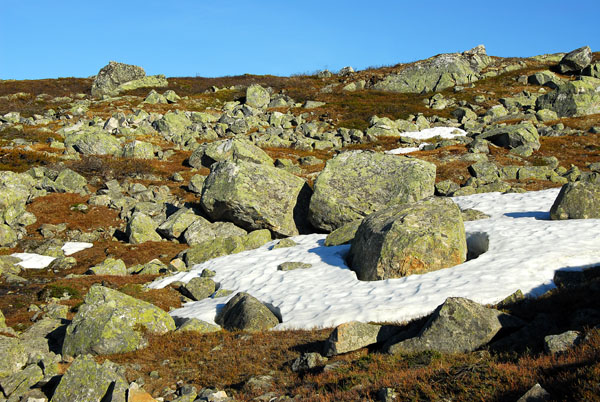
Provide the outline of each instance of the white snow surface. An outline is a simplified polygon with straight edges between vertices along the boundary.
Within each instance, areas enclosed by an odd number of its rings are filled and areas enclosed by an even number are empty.
[[[55,259],[55,257],[46,256],[34,253],[14,253],[10,256],[20,258],[22,262],[16,263],[26,269],[43,269],[50,265]],[[63,245],[62,249],[65,255],[68,256],[85,249],[93,247],[93,243],[79,242],[67,242]]]
[[[466,136],[467,132],[461,129],[453,127],[435,127],[426,129],[416,132],[404,132],[400,134],[403,137],[407,137],[422,140],[438,137],[445,139],[450,139],[461,136]]]
[[[289,248],[271,250],[275,241],[258,249],[218,258],[197,265],[190,271],[155,281],[150,287],[161,288],[175,281],[187,282],[207,268],[216,272],[214,279],[223,288],[235,291],[231,296],[188,303],[181,308],[171,312],[172,316],[179,318],[197,318],[213,323],[216,312],[237,292],[247,292],[279,311],[283,321],[274,329],[332,327],[348,321],[377,322],[401,322],[429,314],[448,297],[465,297],[480,303],[496,303],[519,289],[533,298],[555,287],[552,280],[555,271],[561,269],[580,269],[600,263],[600,219],[549,221],[549,210],[560,189],[515,194],[489,193],[452,198],[462,209],[473,208],[490,215],[489,219],[465,222],[467,238],[484,232],[489,237],[489,250],[477,258],[456,266],[424,274],[372,282],[359,281],[343,260],[351,246],[327,247],[323,245],[325,236],[317,234],[293,237],[299,245]],[[288,261],[312,263],[312,268],[284,272],[276,270],[279,264]]]
[[[419,140],[424,140],[436,137],[439,137],[445,139],[450,139],[461,136],[466,136],[467,132],[461,129],[450,127],[436,127],[427,129],[416,132],[405,132],[401,133],[401,137],[407,137]],[[394,154],[392,155],[404,154],[422,150],[429,143],[422,143],[417,147],[402,147],[386,151],[385,154]]]

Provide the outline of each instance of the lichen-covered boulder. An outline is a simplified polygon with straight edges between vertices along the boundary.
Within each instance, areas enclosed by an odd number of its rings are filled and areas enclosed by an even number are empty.
[[[246,250],[250,250],[255,249],[264,245],[272,240],[271,234],[269,230],[265,229],[260,229],[262,230],[257,230],[253,231],[242,237],[243,243]]]
[[[415,203],[392,206],[369,215],[361,224],[352,242],[348,259],[351,269],[355,271],[359,280],[378,280],[403,277],[408,275],[424,273],[460,264],[466,260],[467,246],[464,225],[459,208],[452,200],[440,197],[431,197]]]
[[[17,400],[29,391],[29,389],[35,385],[45,377],[41,367],[36,364],[31,364],[25,368],[25,369],[5,378],[0,378],[0,386],[5,396],[10,397],[11,402]],[[19,400],[25,400],[24,398]]]
[[[327,357],[341,354],[360,349],[367,346],[385,341],[398,331],[396,328],[391,326],[386,326],[354,321],[342,324],[336,327],[325,342],[324,353]]]
[[[564,74],[569,73],[579,73],[588,66],[589,66],[592,61],[593,56],[591,50],[589,46],[585,46],[574,50],[570,52],[563,57],[559,63],[559,69],[560,73]]]
[[[167,312],[149,303],[139,300],[115,290],[98,285],[93,285],[85,297],[83,304],[67,329],[62,352],[66,355],[74,356],[88,353],[93,354],[105,354],[122,353],[138,349],[147,345],[147,340],[143,332],[162,334],[175,329],[175,323]]]
[[[0,335],[0,356],[3,356],[0,360],[0,378],[14,374],[24,367],[28,360],[28,355],[23,345],[18,338],[9,337]]]
[[[437,308],[416,337],[410,338],[388,346],[387,351],[392,354],[399,353],[414,353],[426,351],[436,351],[444,353],[462,353],[472,351],[488,343],[498,332],[502,327],[502,321],[506,315],[498,310],[487,308],[466,298],[450,297]]]
[[[585,219],[600,218],[600,184],[596,183],[581,181],[564,184],[550,210],[550,216],[552,220],[577,219]]]
[[[539,149],[540,145],[538,132],[534,125],[530,122],[524,122],[519,124],[503,126],[493,127],[477,137],[479,139],[484,139],[489,141],[496,145],[507,148],[512,149],[522,146],[528,146],[535,150]]]
[[[257,299],[249,294],[241,292],[232,297],[215,318],[215,322],[224,328],[231,331],[236,330],[242,330],[254,332],[270,329],[279,324],[279,319],[275,316],[271,310]]]
[[[203,144],[196,148],[190,157],[188,163],[193,167],[197,168],[206,167],[210,167],[213,163],[225,160],[241,160],[273,166],[273,159],[261,149],[248,141],[239,139],[228,139],[219,141]]]
[[[357,219],[342,226],[327,235],[324,244],[326,246],[336,246],[344,244],[350,243],[355,236],[357,230],[362,222],[362,219]]]
[[[6,322],[5,321],[5,317],[1,310],[0,311],[0,330],[7,328]],[[2,273],[2,269],[0,266],[0,274]]]
[[[0,247],[11,247],[15,245],[18,239],[17,234],[11,227],[5,224],[0,224]]]
[[[546,109],[551,110],[557,113],[559,117],[564,117],[581,116],[600,113],[600,92],[597,90],[600,86],[600,79],[586,76],[582,76],[576,80],[563,83],[557,89],[546,94],[538,97],[536,101],[536,110]]]
[[[234,162],[228,161],[219,162],[211,166],[211,171],[204,184],[200,203],[212,220],[228,220],[247,230],[268,229],[277,236],[290,236],[297,235],[307,227],[305,219],[308,202],[311,190],[304,180],[285,171],[274,167],[238,160]]]
[[[479,80],[480,71],[490,63],[491,59],[487,54],[484,46],[480,45],[470,50],[462,53],[442,54],[406,67],[398,73],[387,76],[381,81],[373,85],[373,89],[384,91],[407,93],[419,93],[442,90],[457,85],[462,85]]]
[[[195,318],[192,318],[185,321],[175,332],[184,332],[191,331],[201,333],[206,333],[219,332],[221,329],[221,327]]]
[[[246,91],[246,104],[252,107],[259,108],[264,108],[269,104],[270,100],[270,94],[266,89],[261,86],[257,84],[253,84],[248,87]]]
[[[187,208],[181,208],[174,213],[164,222],[157,228],[157,232],[169,239],[178,239],[194,222],[200,218],[200,216],[196,215],[193,211]]]
[[[65,137],[64,143],[66,147],[72,147],[78,152],[84,155],[103,155],[120,156],[122,152],[121,142],[114,136],[106,132],[100,127],[87,127],[87,128],[67,134]]]
[[[193,246],[185,252],[184,259],[185,263],[189,267],[202,262],[222,256],[241,252],[246,250],[242,237],[237,236],[232,236],[228,237],[219,237],[199,243]]]
[[[58,175],[54,181],[53,188],[56,192],[65,193],[74,193],[87,194],[87,180],[81,175],[77,173],[70,169],[63,169]]]
[[[136,79],[119,85],[116,89],[114,93],[118,94],[126,91],[133,90],[140,88],[155,87],[168,87],[168,82],[165,76],[161,74],[157,75],[151,76],[146,76],[142,78]]]
[[[216,284],[212,279],[204,277],[196,277],[191,279],[188,283],[183,286],[183,292],[189,297],[196,301],[204,299],[209,297],[215,292],[216,288]]]
[[[140,212],[135,212],[128,223],[126,229],[126,233],[129,243],[138,244],[148,241],[161,241],[162,239],[160,235],[156,232],[157,224],[152,218]]]
[[[185,230],[183,236],[187,244],[192,246],[217,238],[224,238],[237,236],[242,237],[247,234],[246,230],[238,227],[234,224],[230,222],[216,222],[212,223],[202,217],[198,216],[196,220]]]
[[[109,64],[103,67],[96,76],[92,86],[91,92],[93,96],[108,95],[113,95],[118,86],[127,82],[142,78],[146,76],[144,69],[138,66],[110,61]]]
[[[101,365],[95,362],[94,358],[88,355],[84,355],[76,358],[61,379],[52,397],[51,402],[91,402],[106,401],[125,402],[128,385],[126,380],[123,376],[123,370],[115,364],[107,360]]]
[[[417,201],[434,194],[435,166],[431,163],[417,159],[373,152],[349,151],[338,155],[329,161],[314,183],[314,193],[311,197],[308,218],[312,225],[322,230],[332,231],[346,224],[366,216],[388,205]]]
[[[122,152],[122,157],[130,158],[145,159],[154,159],[154,145],[150,143],[142,141],[135,140],[124,144]]]
[[[97,265],[90,268],[90,272],[96,275],[108,275],[123,276],[127,275],[127,268],[123,260],[111,258],[105,259],[102,263]]]

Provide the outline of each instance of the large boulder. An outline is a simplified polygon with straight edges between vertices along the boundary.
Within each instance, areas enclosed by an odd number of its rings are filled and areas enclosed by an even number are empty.
[[[66,135],[64,142],[65,146],[71,147],[81,154],[88,155],[103,155],[120,156],[122,153],[122,145],[119,139],[103,130],[101,127],[87,127],[84,129],[72,132]]]
[[[398,73],[387,76],[381,81],[373,85],[373,89],[384,91],[407,93],[418,93],[438,91],[458,85],[464,85],[478,80],[480,71],[490,63],[491,59],[487,54],[484,46],[480,45],[468,51],[461,53],[443,54],[418,62],[406,67]]]
[[[600,79],[586,76],[583,76],[576,80],[565,82],[555,90],[538,97],[536,101],[536,109],[540,110],[543,109],[553,110],[561,117],[581,116],[600,113],[600,91],[597,89],[600,88]]]
[[[563,185],[550,210],[550,216],[552,220],[577,219],[583,219],[600,218],[600,184],[596,183],[581,181],[570,183]]]
[[[95,362],[94,357],[87,355],[83,355],[76,358],[62,377],[55,391],[51,400],[53,402],[92,402],[103,401],[126,402],[126,393],[128,385],[126,380],[123,376],[122,369],[115,364],[107,360],[101,365]]]
[[[11,375],[19,371],[24,367],[28,360],[28,354],[23,345],[18,338],[4,336],[0,335],[0,356],[3,356],[0,360],[0,378]]]
[[[203,144],[196,148],[190,157],[188,162],[193,168],[210,167],[213,163],[225,160],[241,160],[273,166],[273,159],[261,149],[248,141],[239,139],[228,139],[209,143]]]
[[[398,327],[391,326],[365,323],[353,321],[338,326],[334,329],[325,343],[324,352],[325,356],[332,356],[349,352],[374,344],[383,342],[387,340],[392,336],[398,332]]]
[[[374,152],[350,151],[338,155],[329,161],[314,183],[314,193],[310,201],[308,218],[312,225],[324,231],[332,231],[346,224],[366,216],[388,205],[417,201],[434,194],[434,186],[436,169],[434,164],[421,160]]]
[[[187,244],[191,246],[195,245],[218,238],[224,238],[237,236],[242,237],[248,233],[243,229],[238,227],[230,222],[216,222],[212,223],[202,217],[198,216],[198,219],[193,222],[184,232],[183,236]]]
[[[451,199],[439,197],[431,197],[415,203],[391,206],[369,215],[360,226],[352,242],[348,259],[352,270],[356,272],[359,280],[378,280],[403,277],[408,275],[424,273],[460,264],[466,260],[467,246],[464,225],[459,208]]]
[[[241,292],[232,297],[215,318],[215,322],[224,328],[231,331],[236,330],[243,330],[253,332],[261,331],[269,329],[279,324],[279,319],[271,310],[257,299],[249,294]]]
[[[436,351],[444,353],[460,353],[472,351],[488,343],[498,332],[502,327],[502,320],[509,316],[497,310],[487,308],[468,299],[455,297],[450,297],[436,309],[417,336],[387,346],[388,353],[414,353],[426,351]]]
[[[589,66],[592,61],[593,56],[591,50],[589,46],[585,46],[572,51],[564,56],[559,63],[559,66],[558,66],[560,73],[564,74],[571,73],[579,73],[588,66]]]
[[[103,67],[96,76],[92,86],[91,92],[93,96],[110,95],[114,95],[118,86],[127,82],[128,82],[145,77],[145,72],[143,68],[138,66],[110,61],[109,64]]]
[[[266,89],[261,86],[257,84],[253,84],[248,87],[246,91],[246,104],[252,107],[259,108],[263,108],[267,106],[270,102],[270,94]]]
[[[122,353],[138,349],[147,345],[146,332],[158,334],[162,334],[175,329],[175,323],[169,314],[163,310],[149,303],[139,300],[115,290],[98,285],[93,285],[85,297],[83,304],[67,329],[62,351],[66,355],[74,356],[87,353],[94,354],[107,354]]]
[[[239,236],[231,236],[229,237],[218,237],[198,243],[193,246],[186,251],[184,257],[184,261],[188,267],[222,256],[241,252],[246,250],[243,238]]]
[[[181,208],[174,213],[164,222],[157,228],[157,232],[169,239],[178,239],[188,228],[192,224],[201,217],[197,215],[191,210],[187,208]]]
[[[522,146],[528,146],[535,150],[539,149],[540,145],[538,131],[532,123],[527,121],[519,124],[493,127],[482,134],[477,136],[478,139],[484,139],[489,141],[496,145],[510,149],[516,148]]]
[[[143,68],[138,66],[110,61],[109,64],[103,67],[96,76],[92,86],[91,92],[93,96],[99,96],[106,95],[113,96],[125,91],[147,87],[164,87],[168,86],[168,81],[163,75],[147,76]]]
[[[156,222],[152,218],[141,212],[135,212],[128,223],[126,229],[126,233],[129,243],[138,244],[148,241],[161,241],[162,239],[160,235],[156,232],[157,226]]]
[[[304,180],[281,169],[269,166],[257,164],[241,160],[219,162],[212,165],[210,174],[205,181],[200,202],[211,219],[216,220],[228,220],[247,230],[268,229],[277,236],[290,236],[297,235],[306,228],[305,217],[310,193],[310,189]]]
[[[72,170],[67,168],[62,170],[58,175],[55,180],[53,185],[53,189],[57,192],[64,193],[76,193],[85,194],[88,192],[87,187],[87,180],[81,175],[77,173]]]

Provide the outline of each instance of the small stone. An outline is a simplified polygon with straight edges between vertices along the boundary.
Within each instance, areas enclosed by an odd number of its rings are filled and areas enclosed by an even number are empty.
[[[299,269],[307,269],[312,267],[312,264],[299,262],[285,262],[283,263],[278,265],[277,269],[280,271],[289,271]]]
[[[289,238],[283,238],[285,239],[281,239],[278,243],[274,245],[272,249],[276,249],[292,247],[299,245],[295,241]]]

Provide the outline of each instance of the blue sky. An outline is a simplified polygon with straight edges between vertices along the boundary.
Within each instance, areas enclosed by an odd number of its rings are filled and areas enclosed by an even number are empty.
[[[600,0],[560,1],[435,1],[329,0],[231,1],[178,0],[164,1],[92,1],[2,0],[0,23],[0,79],[25,79],[91,76],[111,60],[143,66],[148,74],[164,74],[168,76],[202,76],[209,77],[249,73],[260,74],[288,75],[325,69],[336,70],[349,64],[356,69],[418,60],[440,53],[462,51],[484,43],[490,55],[519,57],[566,51],[588,44],[595,51],[600,51],[600,36],[597,29]]]

